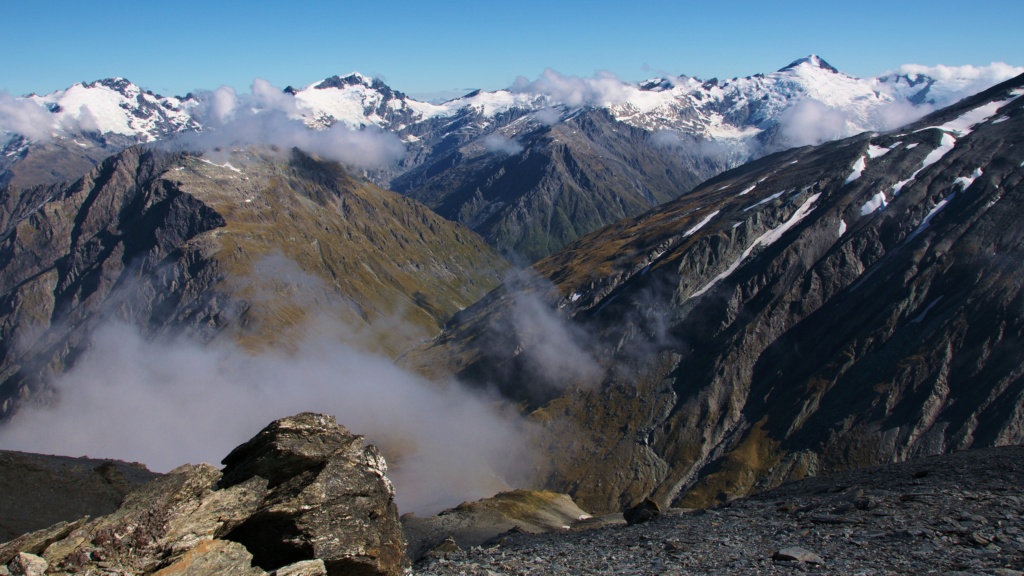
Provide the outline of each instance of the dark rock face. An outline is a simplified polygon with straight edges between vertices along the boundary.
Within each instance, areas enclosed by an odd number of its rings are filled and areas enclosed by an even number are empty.
[[[689,190],[703,180],[730,167],[726,161],[700,156],[696,139],[690,151],[681,144],[670,148],[654,142],[651,133],[617,121],[604,109],[588,109],[552,127],[522,118],[520,131],[511,135],[520,151],[513,154],[487,149],[480,139],[469,139],[470,129],[459,135],[466,140],[448,148],[436,143],[421,164],[391,181],[392,188],[428,205],[444,217],[467,225],[509,258],[531,263],[592,231],[627,216],[634,216]]]
[[[22,534],[44,528],[62,521],[71,522],[83,516],[99,516],[113,512],[129,491],[159,476],[140,465],[111,460],[49,456],[0,450],[0,541],[10,540]]]
[[[661,513],[661,509],[659,505],[649,498],[645,498],[642,502],[623,511],[623,517],[628,525],[632,525],[650,521],[658,517]]]
[[[109,159],[73,185],[0,189],[0,393],[0,421],[12,415],[21,403],[50,391],[50,384],[88,350],[90,334],[105,322],[127,323],[147,339],[185,337],[204,343],[222,335],[254,348],[298,340],[305,320],[320,315],[304,292],[291,300],[270,282],[292,282],[285,274],[259,274],[260,263],[277,253],[323,283],[312,289],[324,291],[341,323],[355,328],[400,315],[403,322],[422,331],[407,330],[388,339],[386,354],[396,355],[437,331],[450,316],[496,286],[507,263],[476,235],[407,198],[380,189],[347,173],[341,166],[293,150],[290,156],[244,152],[231,160],[245,167],[245,174],[194,156],[131,148]],[[261,290],[279,294],[273,298],[260,298]]]
[[[0,417],[11,414],[19,402],[39,389],[49,374],[61,372],[65,362],[81,351],[86,334],[103,318],[117,318],[158,331],[172,325],[201,331],[224,322],[213,289],[219,275],[203,253],[203,244],[185,244],[202,233],[224,225],[224,220],[215,210],[159,177],[173,157],[135,149],[111,158],[70,187],[21,190],[10,187],[2,191],[4,207],[16,207],[4,215],[0,241],[0,337]],[[27,201],[16,197],[23,193],[40,202],[31,212],[23,208]],[[195,293],[205,293],[205,299],[193,300]]]
[[[243,544],[254,553],[255,563],[269,570],[299,561],[318,558],[323,561],[329,573],[400,574],[404,566],[405,543],[398,517],[393,488],[385,476],[387,464],[374,446],[363,447],[363,437],[352,435],[332,417],[304,412],[294,417],[276,421],[226,457],[222,486],[232,486],[260,476],[269,480],[271,489],[262,506],[226,537]]]
[[[600,389],[580,389],[529,405],[550,430],[551,469],[545,479],[549,488],[570,493],[585,508],[598,512],[618,510],[647,496],[662,505],[703,506],[808,475],[962,449],[1024,443],[1024,383],[1019,370],[1024,361],[1024,280],[1016,263],[1024,256],[1024,237],[1015,221],[1024,208],[1023,78],[1018,78],[888,135],[871,134],[773,155],[718,176],[673,202],[590,235],[535,266],[556,289],[530,288],[548,295],[551,310],[591,337],[581,342],[608,370]],[[466,310],[420,357],[469,378],[496,363],[509,370],[488,372],[499,389],[528,389],[529,379],[507,351],[480,348],[481,329],[515,313],[507,293]],[[514,336],[529,347],[527,333]]]
[[[230,455],[225,475],[209,465],[184,465],[130,493],[114,513],[92,520],[61,523],[0,545],[0,565],[40,564],[24,554],[40,556],[48,572],[73,573],[182,574],[220,574],[259,575],[278,568],[280,574],[402,574],[408,564],[391,484],[385,476],[386,464],[374,447],[364,447],[362,437],[351,435],[330,416],[305,413],[275,422]]]

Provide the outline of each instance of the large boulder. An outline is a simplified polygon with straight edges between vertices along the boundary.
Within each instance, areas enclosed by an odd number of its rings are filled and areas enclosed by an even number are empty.
[[[386,475],[386,462],[374,446],[365,446],[363,437],[352,434],[332,417],[320,414],[304,413],[273,422],[248,442],[238,447],[226,457],[222,486],[233,486],[260,476],[270,482],[270,493],[258,510],[226,537],[244,544],[253,553],[255,563],[268,570],[315,558],[323,560],[328,574],[401,574],[406,567],[405,542],[394,499],[394,490]]]
[[[58,524],[0,545],[0,573],[30,570],[60,573],[173,574],[222,574],[258,576],[274,571],[279,574],[365,574],[400,575],[408,565],[392,485],[385,476],[386,465],[379,452],[348,431],[329,416],[305,413],[276,421],[226,457],[224,473],[207,464],[182,466],[130,493],[114,513],[94,519]]]

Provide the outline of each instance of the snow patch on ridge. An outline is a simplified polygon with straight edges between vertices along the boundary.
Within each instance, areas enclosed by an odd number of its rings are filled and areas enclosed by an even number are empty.
[[[937,162],[956,146],[956,138],[949,134],[944,132],[940,142],[940,146],[930,152],[925,158],[922,163],[922,167],[915,171],[909,178],[900,181],[893,185],[892,190],[893,197],[898,195],[902,189],[914,181],[920,172],[929,166]],[[917,144],[907,145],[907,149],[910,149]]]
[[[910,321],[910,323],[918,323],[922,322],[928,313],[943,299],[942,294],[929,303],[924,310],[920,314]]]
[[[877,146],[873,144],[869,145],[867,153],[869,158],[874,159],[884,156],[887,153],[900,144],[900,142],[896,142],[891,148],[886,148]]]
[[[929,212],[915,230],[904,239],[900,244],[904,244],[911,241],[928,227],[932,218],[940,212],[946,207],[956,194],[956,192],[955,191],[937,203]]]
[[[821,194],[817,193],[808,198],[790,217],[787,221],[773,229],[769,230],[753,241],[743,252],[726,270],[719,274],[697,291],[691,294],[687,299],[697,298],[705,293],[721,280],[732,274],[751,253],[757,246],[769,246],[780,238],[784,234],[807,216],[813,209],[815,203]]]
[[[860,212],[861,216],[865,216],[874,212],[884,209],[888,204],[884,192],[880,192],[877,193],[863,205]]]
[[[965,190],[971,186],[975,180],[983,174],[982,168],[976,168],[971,175],[967,176],[962,176],[955,179],[952,186],[961,185],[961,190]]]
[[[686,231],[683,235],[684,238],[692,235],[698,231],[715,217],[720,211],[717,210],[711,213],[698,223]]]
[[[772,201],[778,198],[783,195],[786,191],[780,191],[754,204],[743,209],[743,211],[748,211],[753,209],[757,207]]]
[[[235,167],[227,161],[223,164],[217,164],[211,161],[206,159],[202,159],[202,162],[219,168],[223,168],[231,170],[237,173],[243,173],[240,169]]]
[[[972,131],[974,126],[985,122],[995,115],[998,110],[1018,97],[1020,95],[1012,93],[1013,97],[1008,99],[990,102],[966,112],[955,119],[942,125],[923,128],[914,132],[935,128],[948,132],[952,132],[960,136],[964,136]]]
[[[860,178],[862,174],[866,167],[866,156],[860,156],[857,161],[853,165],[851,174],[848,176],[844,182],[844,185],[852,182]]]

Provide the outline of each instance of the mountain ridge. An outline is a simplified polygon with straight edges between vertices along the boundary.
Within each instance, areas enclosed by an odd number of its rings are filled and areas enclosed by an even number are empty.
[[[410,196],[479,233],[505,256],[528,264],[588,232],[682,194],[708,177],[773,151],[895,126],[909,115],[920,115],[965,93],[963,79],[897,75],[860,79],[843,74],[813,54],[774,72],[720,81],[679,76],[629,84],[610,76],[570,77],[548,69],[533,82],[521,79],[508,89],[475,92],[438,104],[417,101],[377,80],[358,73],[329,77],[300,88],[279,89],[257,78],[249,95],[226,88],[160,100],[121,78],[78,85],[72,90],[20,100],[22,106],[36,106],[34,117],[41,140],[13,135],[0,155],[0,184],[11,181],[21,186],[76,179],[92,163],[128,145],[147,141],[191,148],[277,143],[288,137],[300,146],[319,133],[318,153],[339,153],[339,160],[372,164],[356,167],[375,183]],[[381,145],[377,154],[344,155],[344,149]],[[579,207],[583,209],[575,224],[565,218]],[[518,190],[515,195],[493,188],[495,183]],[[602,129],[577,130],[580,122]],[[556,145],[550,135],[565,135]],[[519,167],[510,176],[509,162]],[[623,136],[633,141],[624,147]]]
[[[406,357],[407,362],[496,386],[550,428],[551,467],[544,485],[570,493],[583,507],[599,511],[622,509],[649,496],[664,505],[703,506],[803,476],[976,446],[1021,443],[1020,315],[1016,312],[1022,283],[1011,263],[1024,247],[1012,219],[1024,188],[1019,139],[1024,76],[1020,76],[899,130],[781,152],[724,173],[671,202],[591,234],[535,265],[539,277],[520,286],[506,285],[455,318],[430,346]],[[536,391],[528,359],[552,343],[515,327],[515,302],[523,292],[538,297],[569,326],[579,345],[605,371],[600,385]]]
[[[434,333],[450,316],[497,284],[507,264],[471,232],[445,220],[419,204],[349,175],[342,167],[295,150],[283,157],[271,151],[252,150],[230,154],[222,163],[188,154],[159,152],[135,147],[110,158],[73,185],[4,190],[5,206],[16,207],[6,219],[0,246],[0,311],[3,340],[0,350],[0,413],[8,417],[21,402],[38,395],[84,351],[96,327],[117,320],[137,327],[150,339],[188,333],[202,343],[224,336],[251,350],[295,346],[318,320],[329,336],[391,356]],[[375,326],[400,322],[408,330],[394,335],[381,334]]]

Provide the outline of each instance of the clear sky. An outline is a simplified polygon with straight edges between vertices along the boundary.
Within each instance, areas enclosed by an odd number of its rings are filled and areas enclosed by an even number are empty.
[[[108,0],[49,0],[45,2],[1,0],[4,56],[0,61],[0,89],[15,95],[52,92],[78,82],[120,76],[163,95],[182,95],[194,89],[212,89],[225,84],[246,92],[256,76],[279,86],[303,86],[333,75],[356,71],[383,78],[392,88],[415,95],[480,88],[491,90],[510,86],[518,75],[534,79],[549,66],[563,74],[589,76],[604,69],[629,82],[667,73],[725,78],[773,71],[800,57],[815,52],[844,72],[865,78],[905,64],[985,65],[995,61],[1024,66],[1024,1],[1014,0],[759,1],[566,0],[495,2],[459,0],[362,2],[335,1],[182,0],[167,2]]]

